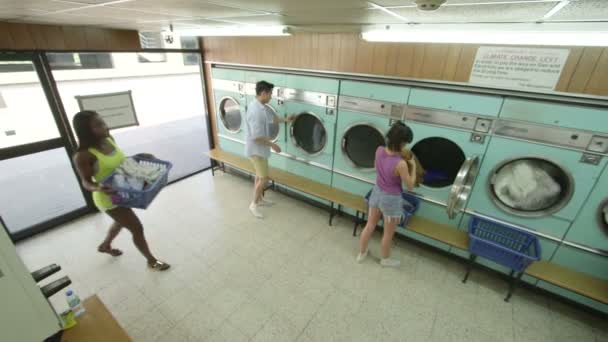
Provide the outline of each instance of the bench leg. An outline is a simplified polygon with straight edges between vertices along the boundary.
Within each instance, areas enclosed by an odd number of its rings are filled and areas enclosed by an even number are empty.
[[[329,226],[332,226],[333,218],[335,214],[334,211],[334,204],[335,203],[331,202],[331,206],[329,220]]]
[[[474,264],[477,257],[476,255],[472,254],[470,254],[469,260],[464,278],[463,277],[462,283],[466,283]]]
[[[510,281],[508,293],[504,300],[505,302],[509,301],[514,291],[517,284],[520,280],[523,275],[523,271],[518,273],[517,277],[513,277],[514,271],[512,270],[509,277],[510,277]]]
[[[354,223],[353,232],[353,236],[356,236],[357,232],[357,230],[359,223],[359,213],[360,213],[357,209],[356,213],[356,217]]]

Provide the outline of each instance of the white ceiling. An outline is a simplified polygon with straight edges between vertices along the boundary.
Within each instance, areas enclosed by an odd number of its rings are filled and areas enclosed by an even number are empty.
[[[212,26],[247,25],[293,25],[295,30],[320,31],[351,29],[367,24],[424,23],[515,22],[535,22],[540,20],[561,1],[559,0],[448,0],[438,11],[424,12],[417,10],[413,0],[376,0],[375,4],[382,6],[399,16],[394,16],[370,5],[367,1],[352,0],[168,0],[0,0],[0,20],[4,21],[106,27],[157,31],[167,29],[171,23],[177,29],[184,28],[188,29]],[[573,0],[546,21],[608,21],[608,0]]]

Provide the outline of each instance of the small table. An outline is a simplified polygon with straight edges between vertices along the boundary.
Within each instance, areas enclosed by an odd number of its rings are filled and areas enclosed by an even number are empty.
[[[78,324],[72,328],[65,331],[61,340],[63,342],[80,342],[84,341],[91,342],[131,342],[132,340],[118,323],[98,297],[94,295],[84,300],[83,304],[86,310],[85,314],[77,318]]]

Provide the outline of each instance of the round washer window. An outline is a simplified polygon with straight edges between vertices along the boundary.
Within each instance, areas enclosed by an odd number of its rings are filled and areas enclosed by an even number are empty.
[[[220,100],[219,111],[220,109],[220,118],[224,126],[228,131],[236,133],[241,130],[242,116],[239,103],[234,99],[230,97],[227,97]]]
[[[300,113],[292,124],[292,135],[296,145],[305,151],[310,154],[316,154],[321,152],[325,147],[327,140],[327,133],[322,123],[318,117],[310,113]]]
[[[489,190],[492,200],[500,207],[508,212],[519,216],[530,217],[546,216],[559,210],[567,204],[573,193],[574,183],[570,174],[554,162],[542,158],[532,157],[524,157],[507,160],[498,165],[491,173],[489,185]]]
[[[269,125],[269,130],[270,136],[274,142],[277,140],[280,132],[280,130],[279,124],[276,123],[275,124],[273,120]],[[275,117],[278,116],[278,115],[275,109],[271,106],[267,104],[266,105],[270,110]]]
[[[379,130],[368,124],[357,124],[347,129],[342,138],[342,148],[343,152],[346,156],[356,167],[361,168],[372,169],[374,166],[375,154],[377,147],[385,145],[384,135]]]
[[[602,231],[608,236],[608,198],[607,198],[599,205],[598,210],[597,217],[599,225]]]
[[[412,146],[412,151],[416,156],[425,170],[425,175],[422,183],[428,187],[437,188],[447,187],[452,185],[460,169],[466,158],[464,153],[458,145],[450,140],[439,137],[429,137],[421,140]]]

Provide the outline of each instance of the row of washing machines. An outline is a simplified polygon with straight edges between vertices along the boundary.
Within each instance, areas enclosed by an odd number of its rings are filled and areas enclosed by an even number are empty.
[[[395,120],[403,120],[413,129],[414,139],[410,147],[428,173],[423,184],[413,192],[423,200],[417,215],[466,231],[470,216],[475,215],[535,232],[541,239],[542,258],[608,280],[608,109],[514,97],[469,93],[328,78],[214,67],[212,71],[219,140],[222,149],[242,155],[244,151],[244,117],[248,103],[255,98],[255,82],[265,80],[275,84],[275,93],[269,107],[280,117],[297,114],[296,120],[289,125],[277,125],[271,130],[284,153],[272,155],[271,165],[340,189],[362,195],[368,192],[375,181],[374,150],[384,142],[386,132]],[[524,277],[526,281],[606,312],[608,307],[530,277]],[[462,256],[467,256],[465,252],[402,229],[400,233]],[[539,198],[529,191],[538,186],[547,188],[549,195]],[[499,265],[481,261],[487,266],[505,272]],[[513,185],[518,176],[530,180]]]

